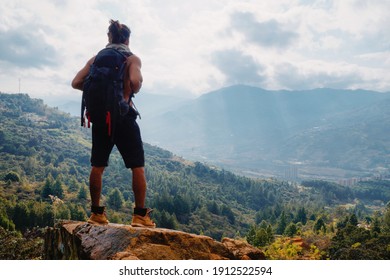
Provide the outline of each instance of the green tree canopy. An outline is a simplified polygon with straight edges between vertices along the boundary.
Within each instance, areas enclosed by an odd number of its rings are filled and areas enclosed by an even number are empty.
[[[123,196],[119,189],[118,188],[114,188],[109,194],[108,197],[107,202],[111,209],[118,210],[122,208],[123,206],[124,201]]]

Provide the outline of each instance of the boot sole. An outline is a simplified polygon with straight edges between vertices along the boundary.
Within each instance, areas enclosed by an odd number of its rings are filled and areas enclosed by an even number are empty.
[[[108,225],[109,222],[103,223],[95,222],[97,221],[88,220],[87,222],[94,225]]]
[[[132,223],[131,225],[132,227],[136,227],[151,228],[156,228],[156,225],[147,225],[136,223]]]

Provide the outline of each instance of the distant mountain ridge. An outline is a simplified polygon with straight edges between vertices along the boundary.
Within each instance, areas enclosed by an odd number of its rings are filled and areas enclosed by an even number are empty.
[[[211,92],[174,108],[144,119],[141,123],[145,140],[158,145],[180,155],[198,160],[203,160],[237,169],[266,169],[275,175],[279,166],[285,166],[292,162],[302,162],[312,166],[359,170],[370,172],[378,168],[387,161],[390,142],[384,140],[369,153],[365,153],[367,141],[354,141],[360,137],[371,139],[378,137],[383,138],[390,124],[386,105],[390,99],[390,94],[363,90],[349,90],[319,89],[300,91],[271,91],[249,86],[238,85]],[[354,127],[354,133],[344,134],[341,142],[340,133],[336,133],[336,129],[348,131],[347,127]],[[377,157],[373,161],[372,156]]]

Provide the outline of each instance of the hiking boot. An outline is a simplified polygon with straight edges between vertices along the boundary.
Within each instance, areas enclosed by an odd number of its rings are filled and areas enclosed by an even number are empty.
[[[88,223],[98,225],[107,225],[109,222],[105,214],[106,213],[101,214],[91,213],[91,215],[89,219],[88,218]]]
[[[91,215],[89,219],[88,218],[88,223],[98,225],[107,225],[109,222],[104,211],[105,207],[96,206],[92,206],[91,209]]]
[[[146,212],[144,215],[136,213],[137,212],[135,209],[133,216],[131,226],[134,227],[156,228],[156,224],[151,220],[150,215],[150,214],[153,210],[149,208],[147,208],[142,210]]]

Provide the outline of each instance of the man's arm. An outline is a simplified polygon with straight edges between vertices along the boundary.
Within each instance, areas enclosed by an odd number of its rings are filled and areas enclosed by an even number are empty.
[[[138,93],[142,86],[143,78],[141,72],[141,68],[142,64],[140,58],[135,55],[133,55],[128,58],[128,63],[130,63],[129,70],[129,77],[131,92],[133,93]]]
[[[75,89],[83,90],[83,84],[85,79],[89,73],[90,68],[95,58],[96,57],[94,57],[90,59],[86,64],[76,75],[72,81],[71,86]]]

